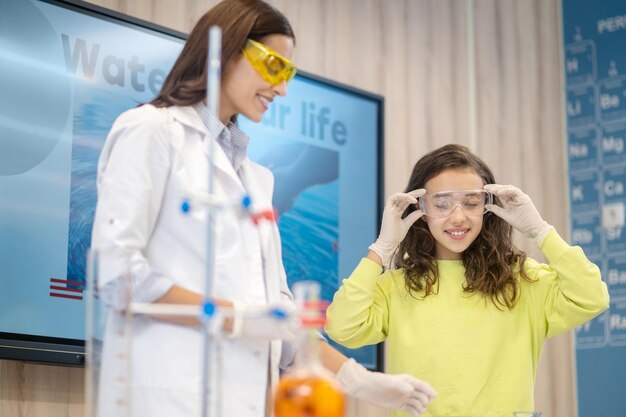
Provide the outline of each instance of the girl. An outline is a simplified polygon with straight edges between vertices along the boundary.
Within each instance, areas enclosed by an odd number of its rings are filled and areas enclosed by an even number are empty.
[[[249,138],[236,126],[239,113],[258,123],[273,100],[287,94],[287,84],[297,71],[291,60],[296,38],[288,21],[280,12],[261,0],[226,0],[208,11],[194,27],[178,59],[165,80],[159,95],[150,103],[125,112],[114,123],[101,154],[98,171],[98,201],[91,246],[108,257],[100,262],[107,265],[125,265],[123,273],[99,277],[99,288],[104,299],[114,304],[115,285],[119,287],[120,275],[131,274],[132,302],[201,305],[203,301],[206,248],[207,212],[202,209],[183,216],[180,209],[183,196],[190,193],[206,194],[209,165],[213,164],[214,194],[223,199],[237,200],[248,194],[257,209],[271,209],[273,178],[270,171],[250,161],[245,153]],[[210,391],[221,396],[222,416],[259,417],[271,415],[267,400],[282,368],[290,365],[294,346],[281,340],[293,337],[293,327],[246,320],[246,310],[267,311],[273,306],[292,304],[281,259],[281,249],[277,226],[269,221],[256,225],[248,218],[235,215],[231,209],[213,212],[210,225],[214,228],[215,304],[233,311],[233,316],[219,324],[223,333],[220,363],[222,374],[219,387],[212,385]],[[168,319],[138,316],[133,319],[130,374],[132,417],[200,416],[203,338],[196,318]],[[324,343],[321,358],[348,393],[382,406],[403,409],[418,417],[434,393],[427,384],[411,376],[389,375],[370,372]],[[116,354],[129,348],[114,332],[114,322],[110,320],[104,342],[100,399],[101,416],[117,416],[114,388]],[[221,27],[223,40],[221,84],[218,117],[213,117],[206,109],[207,32],[214,25]],[[208,150],[211,139],[216,137],[210,159]]]
[[[545,339],[571,329],[593,318],[609,306],[608,292],[597,267],[589,261],[579,247],[571,247],[543,220],[529,197],[514,186],[497,185],[493,175],[485,163],[463,146],[448,145],[428,153],[416,163],[405,192],[392,195],[385,207],[380,234],[367,255],[336,293],[327,313],[327,332],[332,339],[348,347],[354,348],[387,340],[387,370],[391,373],[407,373],[426,378],[439,393],[424,416],[475,415],[511,416],[513,411],[532,410],[536,368]],[[511,240],[512,226],[536,243],[550,263],[541,264],[514,247]],[[380,273],[391,260],[397,268]]]

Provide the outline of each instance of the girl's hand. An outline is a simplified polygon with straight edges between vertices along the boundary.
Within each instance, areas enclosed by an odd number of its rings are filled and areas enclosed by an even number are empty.
[[[424,213],[419,209],[413,212],[404,219],[400,218],[409,205],[418,203],[417,198],[425,194],[425,189],[419,189],[404,193],[397,193],[393,195],[388,199],[384,209],[380,233],[376,242],[369,246],[369,249],[374,252],[381,258],[383,266],[388,266],[390,259],[397,247],[405,237],[409,229]]]
[[[437,396],[435,390],[426,382],[407,374],[388,374],[369,371],[352,359],[346,361],[335,376],[343,391],[356,398],[381,407],[404,411],[414,417],[418,417],[425,412],[430,401]]]
[[[511,185],[488,184],[484,186],[485,190],[498,197],[503,207],[493,204],[485,206],[487,209],[506,221],[517,230],[529,238],[540,244],[551,228],[549,224],[543,220],[529,196],[516,187]]]

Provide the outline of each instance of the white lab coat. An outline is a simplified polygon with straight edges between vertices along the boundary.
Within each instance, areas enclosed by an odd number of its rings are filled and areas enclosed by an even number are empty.
[[[158,273],[186,289],[203,293],[205,276],[207,208],[197,206],[187,215],[181,211],[182,198],[189,190],[206,193],[208,172],[207,130],[193,107],[156,108],[148,104],[126,112],[117,119],[108,137],[100,158],[98,172],[98,204],[94,224],[92,246],[104,252],[114,249],[130,259],[134,278]],[[122,319],[110,319],[104,342],[100,390],[101,417],[118,417],[120,409],[115,399],[124,384],[115,377],[126,374],[118,353],[129,350],[132,417],[200,417],[202,335],[198,329],[148,318],[134,316],[130,349],[126,348],[115,327]],[[214,223],[215,265],[214,296],[247,304],[291,300],[281,259],[280,239],[275,223],[261,222],[257,227],[247,218],[236,215],[231,209],[217,212]],[[222,417],[264,417],[268,385],[277,383],[281,349],[281,341],[265,342],[226,338],[222,343],[221,357],[213,358],[221,364],[221,386],[212,385],[212,391],[221,397]],[[214,140],[213,155],[215,194],[236,199],[248,192],[256,208],[271,208],[273,177],[269,170],[246,159],[241,166],[239,177],[219,145]],[[97,286],[101,289],[113,278],[104,273]]]

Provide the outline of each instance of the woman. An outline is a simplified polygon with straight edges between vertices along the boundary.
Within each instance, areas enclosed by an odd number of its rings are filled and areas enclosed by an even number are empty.
[[[236,126],[239,113],[258,123],[276,96],[284,96],[296,69],[290,61],[296,38],[285,16],[261,0],[226,0],[208,11],[194,27],[180,55],[164,83],[159,95],[150,103],[123,113],[114,123],[100,157],[98,175],[98,199],[92,246],[108,256],[108,265],[130,264],[121,270],[130,270],[133,302],[200,305],[203,301],[206,250],[207,210],[196,210],[184,216],[180,209],[183,196],[206,194],[209,165],[213,165],[214,195],[233,202],[250,195],[254,210],[271,210],[273,179],[270,171],[250,161],[245,154],[249,138]],[[220,364],[221,378],[210,382],[210,391],[219,397],[223,416],[270,416],[269,401],[272,386],[277,382],[279,369],[289,365],[294,347],[280,340],[292,337],[293,328],[247,320],[246,311],[268,311],[270,307],[291,305],[292,297],[285,280],[278,229],[274,223],[262,221],[257,224],[233,210],[214,210],[211,221],[215,245],[214,302],[224,310],[234,310],[233,316],[218,324],[223,333],[221,354],[212,365]],[[200,416],[202,337],[196,318],[161,320],[140,315],[134,318],[131,357],[132,416]],[[418,417],[434,393],[428,384],[407,375],[388,375],[370,372],[323,343],[322,359],[344,388],[350,394],[382,406],[403,409]],[[206,109],[207,39],[208,28],[218,24],[223,32],[221,87],[218,118],[212,117]],[[115,381],[112,356],[123,342],[110,333],[105,340],[102,381]],[[120,281],[119,272],[102,275],[98,286],[107,301]],[[115,404],[112,390],[102,383],[100,404]],[[117,415],[111,408],[102,415]]]
[[[514,186],[497,185],[493,175],[485,163],[463,146],[448,145],[424,155],[416,164],[405,192],[393,195],[385,207],[380,234],[365,258],[337,292],[327,312],[327,332],[334,341],[353,348],[387,340],[389,372],[404,372],[426,378],[438,392],[438,397],[430,403],[428,415],[492,415],[511,416],[514,411],[532,411],[536,368],[545,339],[571,329],[591,319],[608,308],[609,299],[606,285],[601,279],[599,269],[587,259],[580,247],[571,247],[543,220],[529,197]],[[528,257],[511,243],[512,226],[537,244],[550,263],[542,264]],[[382,274],[383,266],[394,260],[397,267]]]

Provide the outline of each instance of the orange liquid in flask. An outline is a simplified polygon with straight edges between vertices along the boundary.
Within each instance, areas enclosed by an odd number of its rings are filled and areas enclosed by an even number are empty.
[[[324,377],[304,374],[299,376],[295,375],[284,376],[278,385],[275,397],[275,417],[343,417],[345,412],[345,402],[343,394],[337,389],[333,383]]]

